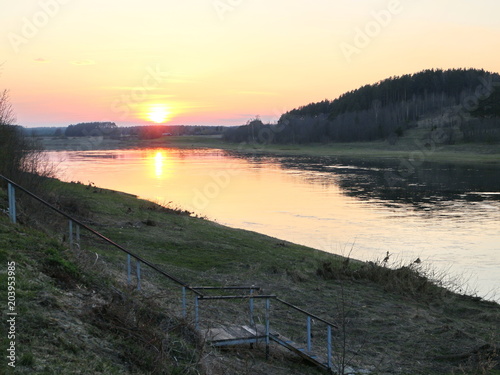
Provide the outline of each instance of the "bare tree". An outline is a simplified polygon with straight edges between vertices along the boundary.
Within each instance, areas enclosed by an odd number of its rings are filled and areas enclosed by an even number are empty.
[[[35,188],[39,183],[39,176],[48,177],[53,175],[53,169],[45,160],[44,154],[42,148],[35,139],[26,137],[21,126],[14,125],[16,120],[7,89],[0,92],[0,174],[23,183],[28,187]]]
[[[14,125],[15,117],[9,98],[8,90],[3,90],[0,94],[0,173],[11,176],[15,165],[18,165],[20,161],[18,157],[19,153],[16,149],[18,145],[18,136]]]
[[[3,90],[0,94],[0,125],[10,125],[14,124],[15,120],[15,118],[13,110],[9,99],[9,95],[8,90]]]

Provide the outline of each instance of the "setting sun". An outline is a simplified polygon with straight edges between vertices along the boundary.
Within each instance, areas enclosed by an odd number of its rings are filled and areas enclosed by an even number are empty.
[[[164,123],[164,122],[168,121],[169,117],[171,113],[167,107],[168,106],[166,106],[162,104],[156,104],[151,106],[148,112],[148,118],[152,121],[158,124]]]

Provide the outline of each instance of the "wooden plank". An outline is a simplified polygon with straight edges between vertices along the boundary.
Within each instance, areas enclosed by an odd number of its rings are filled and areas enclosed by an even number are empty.
[[[248,326],[242,326],[242,329],[246,331],[252,335],[255,336],[259,335],[258,334],[258,332],[254,329]]]
[[[207,329],[201,332],[205,335],[207,341],[216,346],[229,345],[235,345],[247,343],[253,343],[265,340],[265,336],[260,334],[257,329],[255,330],[248,326],[225,326],[227,327],[213,328]]]
[[[208,341],[221,340],[226,340],[235,338],[235,336],[226,329],[222,328],[213,328],[206,330],[205,338],[206,337]]]

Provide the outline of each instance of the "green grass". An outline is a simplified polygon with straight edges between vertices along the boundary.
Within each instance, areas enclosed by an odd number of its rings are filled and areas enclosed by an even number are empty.
[[[112,191],[74,184],[65,184],[54,181],[51,187],[53,197],[70,196],[76,201],[81,201],[85,208],[78,211],[97,222],[97,229],[120,244],[130,244],[129,250],[141,255],[146,249],[150,259],[156,262],[164,262],[194,271],[207,271],[213,268],[218,273],[232,273],[235,267],[242,267],[256,265],[270,269],[274,267],[297,268],[310,268],[322,259],[329,259],[333,257],[326,253],[290,243],[282,246],[280,240],[251,232],[225,227],[210,221],[190,216],[184,213],[163,208],[149,201],[138,199],[133,196]],[[138,229],[140,233],[140,245],[137,241]],[[109,226],[109,222],[122,224]],[[147,220],[155,225],[147,225]]]
[[[48,234],[24,224],[29,218],[24,215],[26,207],[18,202],[21,213],[18,218],[21,224],[11,224],[5,214],[0,214],[0,276],[0,301],[7,301],[7,262],[16,262],[16,294],[16,370],[9,367],[5,358],[0,363],[0,373],[39,374],[117,374],[132,373],[136,374],[167,373],[179,367],[166,351],[160,351],[160,356],[150,345],[136,345],[146,337],[160,341],[166,339],[156,323],[165,318],[164,311],[149,301],[144,305],[140,296],[126,305],[111,302],[118,284],[99,270],[93,269],[92,263],[85,262],[85,255],[68,250],[67,244],[60,241],[61,237]],[[158,317],[155,323],[147,321],[146,327],[134,330],[131,322],[123,326],[120,321],[109,319],[106,324],[101,324],[103,316],[107,316],[111,310],[118,315],[125,311],[129,320],[140,321],[143,310]],[[188,346],[185,339],[173,333],[170,337],[178,353],[189,358],[198,356],[198,350]],[[2,319],[2,334],[0,344],[2,350],[9,347],[10,341],[5,333],[8,327],[6,319]],[[193,374],[197,362],[186,362],[181,367],[184,374]],[[42,229],[47,231],[47,223],[59,224],[43,211],[44,225]],[[4,210],[6,206],[6,193],[0,188],[0,209]],[[29,216],[31,225],[39,218],[33,211]],[[135,339],[128,337],[133,331]],[[67,185],[68,191],[75,187]],[[156,372],[151,371],[152,362]],[[150,332],[159,332],[152,337]],[[149,363],[142,362],[147,358]]]
[[[5,217],[0,217],[0,258],[3,266],[0,272],[0,285],[7,285],[6,261],[16,262],[16,320],[16,351],[17,359],[15,373],[23,374],[40,373],[73,373],[78,368],[86,368],[92,372],[98,366],[119,369],[108,358],[89,355],[84,356],[64,346],[62,342],[74,342],[71,348],[85,348],[78,343],[75,332],[66,332],[58,323],[63,321],[58,315],[58,308],[62,307],[57,302],[63,292],[58,286],[59,280],[73,280],[75,267],[64,255],[64,248],[50,237],[38,231],[9,224]],[[3,359],[0,364],[1,372],[6,374],[14,372]],[[0,300],[7,301],[6,288],[2,287],[0,291]],[[2,335],[0,342],[3,349],[8,343],[6,335]],[[2,321],[2,327],[7,328],[6,323]],[[50,268],[49,275],[43,272]]]

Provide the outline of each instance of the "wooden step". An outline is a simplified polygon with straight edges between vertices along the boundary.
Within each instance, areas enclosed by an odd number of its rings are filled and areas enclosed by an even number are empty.
[[[201,333],[210,344],[214,346],[219,346],[236,345],[250,343],[265,342],[266,337],[265,332],[261,332],[257,329],[247,326],[229,326],[216,328],[212,328],[201,330]]]

